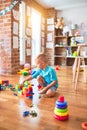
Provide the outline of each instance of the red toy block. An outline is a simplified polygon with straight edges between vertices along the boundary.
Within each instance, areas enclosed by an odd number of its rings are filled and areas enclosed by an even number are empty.
[[[32,86],[31,88],[30,86],[28,90],[31,92],[32,92],[33,88],[32,90]]]
[[[22,91],[23,86],[21,85],[19,87]]]
[[[2,84],[4,84],[4,80],[2,80]]]
[[[57,64],[56,69],[57,70],[61,69],[60,68]]]

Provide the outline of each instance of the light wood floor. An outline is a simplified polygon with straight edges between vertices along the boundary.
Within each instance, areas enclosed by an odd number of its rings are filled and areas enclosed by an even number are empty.
[[[82,130],[81,126],[82,122],[83,122],[87,121],[87,85],[84,80],[84,72],[80,72],[79,80],[77,88],[77,93],[74,89],[74,85],[72,81],[72,72],[71,68],[66,68],[62,67],[57,73],[59,82],[59,88],[58,88],[56,96],[52,98],[42,98],[44,97],[39,98],[37,91],[34,95],[33,99],[27,99],[19,95],[18,96],[14,96],[13,92],[9,89],[7,89],[4,91],[0,91],[0,130]],[[62,96],[60,95],[64,95],[65,99],[66,100],[68,104],[69,120],[67,121],[59,121],[54,118],[54,113],[55,103],[59,96]],[[4,76],[0,76],[0,79],[4,79],[5,80],[9,79],[10,83],[14,85],[20,82],[21,79],[22,81],[23,76],[15,75],[6,75]],[[27,116],[28,117],[23,117],[23,112],[27,110],[30,110],[28,111],[35,110],[37,113],[37,117]],[[29,106],[32,104],[34,104],[33,108]],[[35,85],[34,87],[34,92],[35,90]]]

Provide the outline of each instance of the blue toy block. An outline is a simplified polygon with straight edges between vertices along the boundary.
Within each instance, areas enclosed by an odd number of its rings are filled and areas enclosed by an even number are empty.
[[[29,115],[31,113],[29,111],[25,111],[24,113],[23,111],[23,115],[24,117]]]

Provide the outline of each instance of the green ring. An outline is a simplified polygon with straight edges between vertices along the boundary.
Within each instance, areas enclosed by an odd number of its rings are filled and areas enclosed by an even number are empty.
[[[63,109],[55,108],[55,111],[63,113],[68,111],[68,109],[67,108]]]

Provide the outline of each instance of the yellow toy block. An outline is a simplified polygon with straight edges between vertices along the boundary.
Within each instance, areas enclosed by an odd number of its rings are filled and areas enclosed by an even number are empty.
[[[0,80],[0,84],[2,84],[2,80]]]

